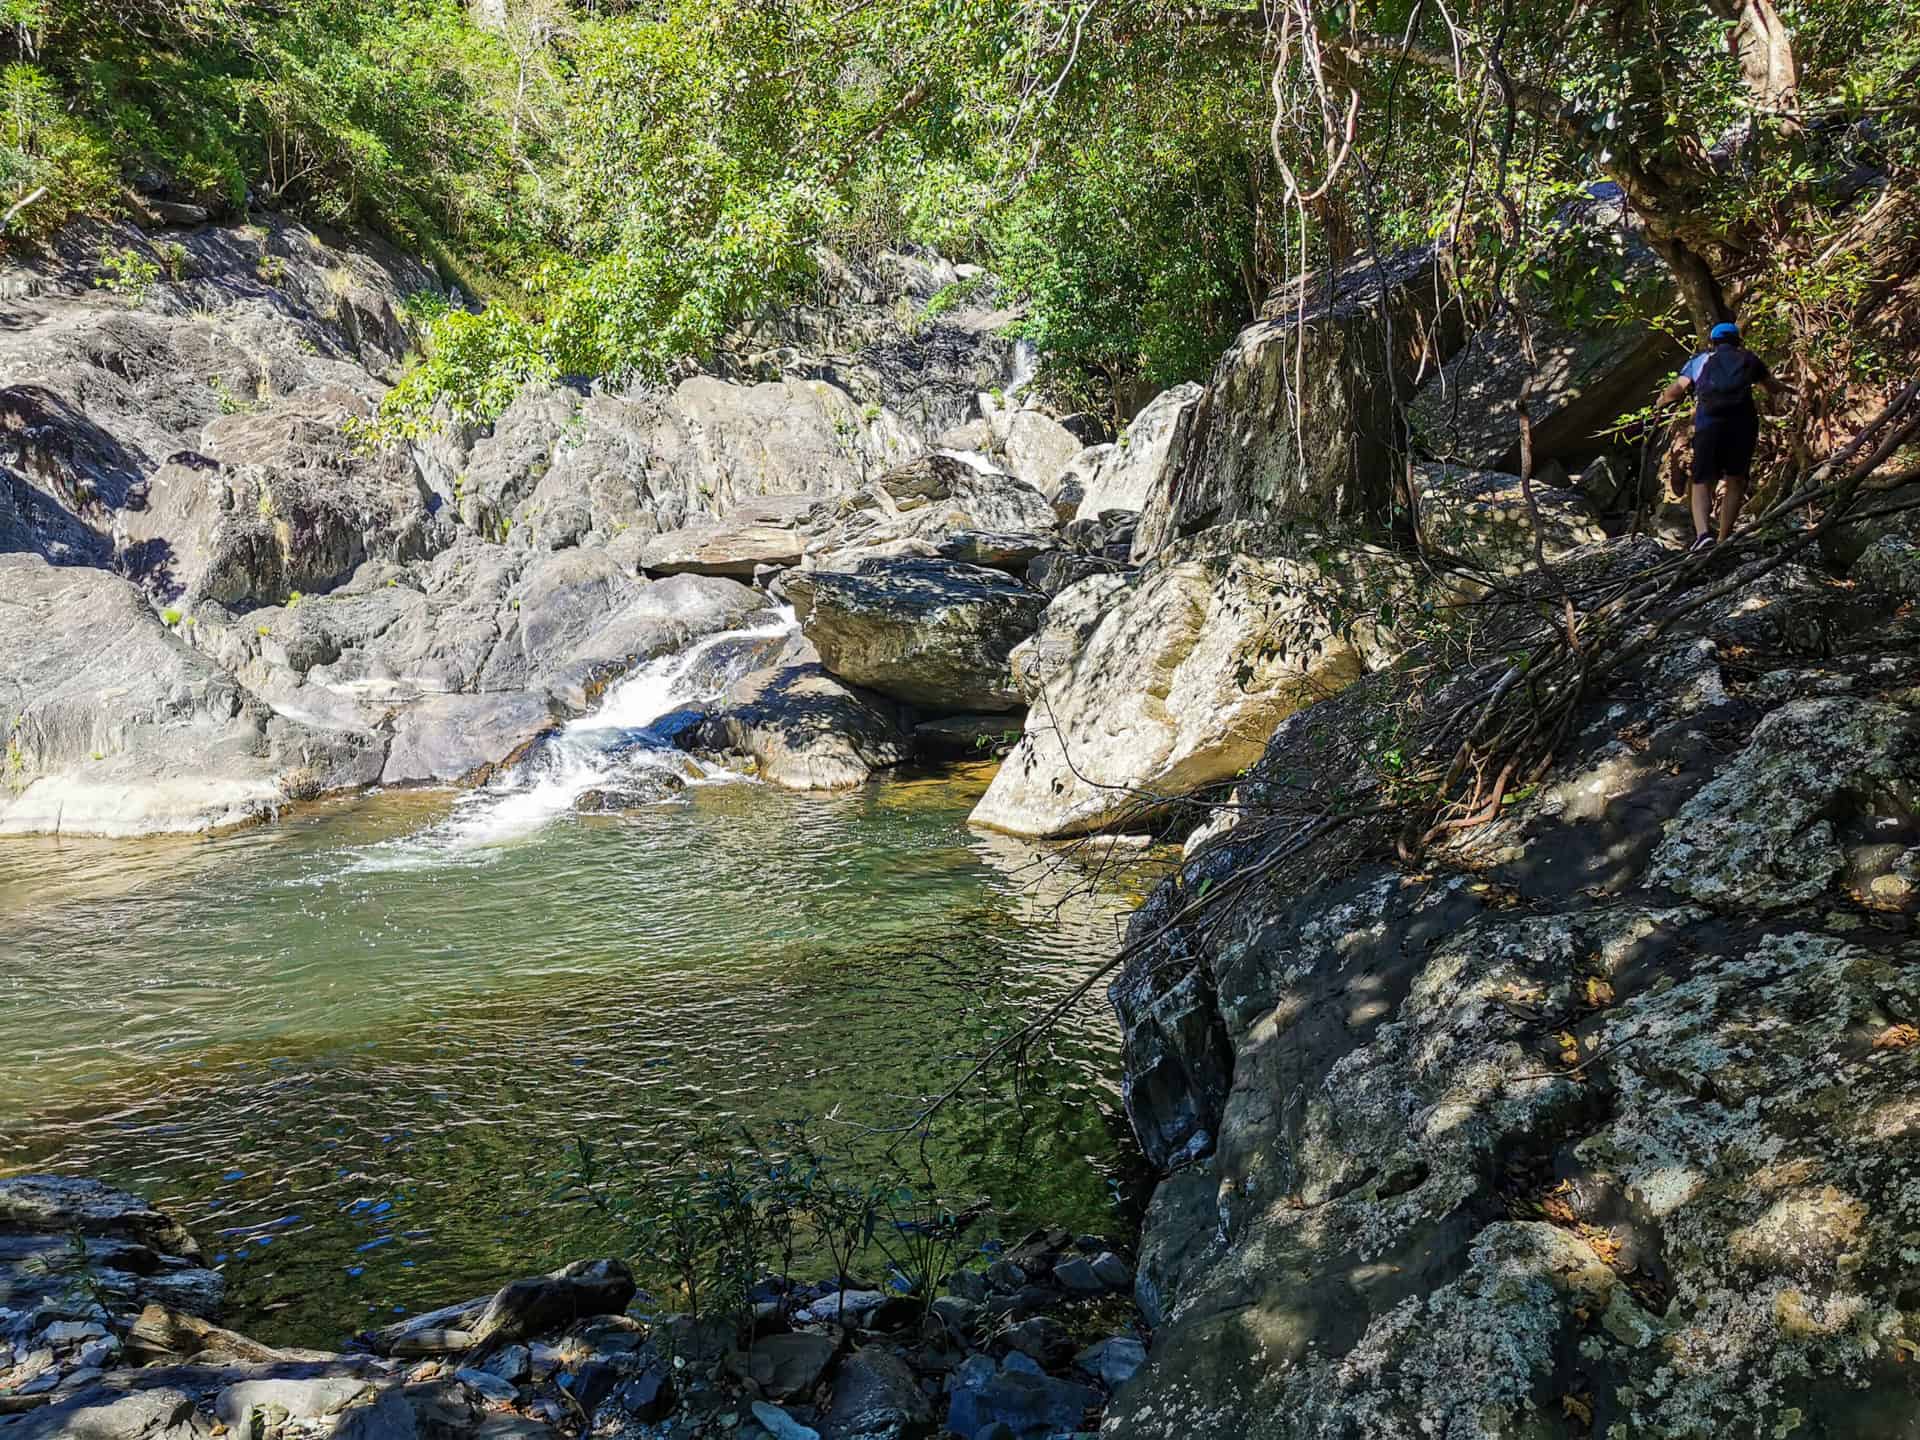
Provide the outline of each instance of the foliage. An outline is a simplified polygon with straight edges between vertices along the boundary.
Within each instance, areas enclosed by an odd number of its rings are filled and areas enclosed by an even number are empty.
[[[100,258],[100,272],[94,279],[95,286],[120,295],[136,303],[143,301],[160,275],[160,266],[129,247],[107,251]]]

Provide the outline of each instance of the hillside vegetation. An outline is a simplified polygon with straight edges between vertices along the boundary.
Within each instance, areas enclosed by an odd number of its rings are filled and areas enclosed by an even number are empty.
[[[441,396],[458,412],[490,419],[527,375],[654,376],[706,351],[733,321],[804,286],[818,244],[856,253],[917,242],[990,265],[1024,302],[1057,400],[1127,415],[1159,387],[1204,374],[1228,337],[1285,275],[1368,248],[1443,237],[1489,302],[1515,281],[1553,281],[1592,310],[1617,300],[1605,285],[1537,263],[1540,227],[1583,182],[1620,183],[1676,276],[1696,326],[1746,292],[1765,295],[1762,341],[1825,334],[1880,280],[1866,259],[1832,263],[1833,188],[1853,171],[1911,165],[1920,22],[1904,0],[1477,0],[1451,9],[1423,0],[1369,0],[1351,7],[1154,0],[712,0],[608,5],[546,0],[295,0],[291,3],[8,0],[0,209],[12,244],[48,237],[73,217],[136,207],[130,187],[223,211],[286,206],[310,220],[371,226],[435,261],[489,308],[433,315],[431,355],[388,405],[397,428],[418,428]]]

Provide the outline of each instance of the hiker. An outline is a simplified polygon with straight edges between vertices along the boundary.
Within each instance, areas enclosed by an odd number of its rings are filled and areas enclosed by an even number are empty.
[[[1753,392],[1757,384],[1776,397],[1788,391],[1761,359],[1743,346],[1738,325],[1723,322],[1711,329],[1711,348],[1693,358],[1660,397],[1659,408],[1671,406],[1692,393],[1696,400],[1690,501],[1696,534],[1692,550],[1705,551],[1729,538],[1744,506],[1759,433],[1759,415]],[[1715,487],[1725,482],[1717,540],[1712,527]]]

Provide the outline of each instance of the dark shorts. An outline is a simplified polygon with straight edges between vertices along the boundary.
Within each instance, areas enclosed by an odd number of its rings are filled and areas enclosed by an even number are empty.
[[[1745,415],[1720,416],[1697,424],[1693,442],[1692,482],[1696,485],[1714,485],[1727,476],[1749,478],[1759,436],[1759,418],[1756,412]]]

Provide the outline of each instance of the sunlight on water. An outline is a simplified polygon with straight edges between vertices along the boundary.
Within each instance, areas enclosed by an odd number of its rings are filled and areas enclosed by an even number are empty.
[[[989,776],[980,768],[900,779],[840,796],[792,796],[757,783],[693,783],[619,815],[574,814],[580,795],[690,765],[658,729],[782,641],[787,617],[778,616],[616,686],[596,720],[572,726],[492,786],[463,795],[414,791],[301,809],[279,825],[210,838],[144,842],[0,841],[0,1170],[55,1168],[133,1184],[181,1213],[222,1260],[234,1290],[228,1319],[271,1338],[322,1342],[401,1309],[448,1301],[609,1243],[578,1209],[559,1203],[555,1178],[576,1135],[617,1148],[641,1176],[662,1177],[685,1162],[688,1142],[726,1149],[743,1128],[836,1111],[849,1146],[952,1081],[991,1040],[1041,1010],[1112,951],[1136,893],[1094,892],[1071,864],[963,822]],[[1096,991],[1041,1048],[1015,1094],[1004,1077],[948,1114],[931,1152],[944,1187],[994,1199],[1008,1229],[1045,1219],[1097,1229],[1108,1223],[1109,1185],[1128,1173],[1117,1102],[1114,1022]]]

